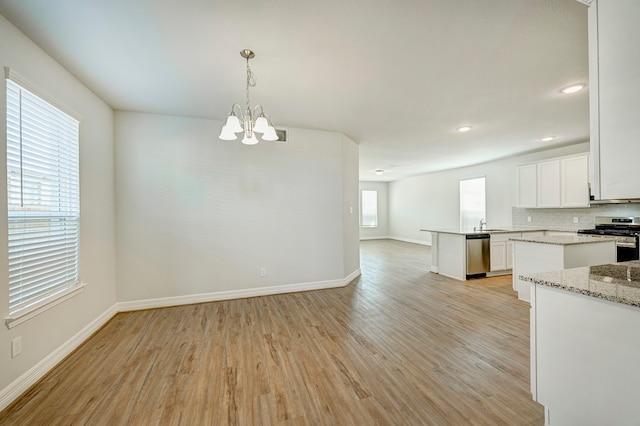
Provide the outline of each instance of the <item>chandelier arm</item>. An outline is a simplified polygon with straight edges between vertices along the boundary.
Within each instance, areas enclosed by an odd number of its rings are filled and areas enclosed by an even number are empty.
[[[260,117],[258,116],[262,115],[266,116],[266,113],[265,113],[261,104],[259,104],[255,106],[253,110],[253,115],[256,117]],[[258,115],[258,108],[260,112],[260,115]]]
[[[238,103],[234,103],[231,108],[231,112],[236,115],[241,119],[244,119],[244,114],[242,110],[242,108]],[[237,107],[237,112],[236,110]]]

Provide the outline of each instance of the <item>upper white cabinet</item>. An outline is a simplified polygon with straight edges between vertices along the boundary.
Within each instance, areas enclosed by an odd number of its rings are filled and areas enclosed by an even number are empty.
[[[589,205],[589,159],[587,154],[582,156],[565,158],[560,160],[560,173],[561,181],[560,185],[561,193],[561,198],[560,203],[562,207],[584,207]]]
[[[589,51],[591,135],[591,151],[593,159],[592,192],[596,199],[609,199],[640,198],[640,168],[637,161],[640,151],[637,124],[640,111],[640,18],[640,0],[594,0],[589,8]]]
[[[537,164],[530,164],[518,167],[518,207],[537,207]]]
[[[556,159],[542,162],[537,164],[537,207],[544,208],[561,207],[561,191],[560,187],[561,183],[560,174],[560,160]]]
[[[558,208],[565,207],[587,207],[589,203],[589,154],[582,154],[574,156],[556,158],[518,167],[518,207]]]

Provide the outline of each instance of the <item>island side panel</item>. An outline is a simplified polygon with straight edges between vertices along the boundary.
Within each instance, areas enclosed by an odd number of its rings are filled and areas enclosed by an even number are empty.
[[[564,246],[521,241],[515,240],[513,248],[513,280],[514,288],[518,293],[518,299],[526,301],[530,301],[530,283],[519,279],[520,275],[564,269]]]
[[[614,241],[607,241],[603,242],[586,244],[579,244],[566,246],[564,264],[564,269],[612,263],[616,262],[617,258],[616,253],[616,246]]]
[[[431,231],[431,237],[432,235],[431,242],[431,267],[430,271],[435,273],[439,273],[439,246],[438,242],[440,233]]]
[[[438,255],[439,273],[448,277],[463,281],[466,280],[466,235],[443,233],[439,233],[438,238]]]
[[[638,418],[638,402],[640,398],[640,364],[637,357],[640,352],[640,308],[629,306],[535,284],[535,303],[532,307],[535,311],[535,348],[537,396],[536,400],[546,407],[550,423],[555,425],[570,424],[595,425],[615,424],[620,425],[633,424]]]

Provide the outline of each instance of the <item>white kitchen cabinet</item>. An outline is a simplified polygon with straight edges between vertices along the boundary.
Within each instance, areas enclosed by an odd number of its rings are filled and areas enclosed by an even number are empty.
[[[518,207],[528,208],[537,207],[537,168],[536,164],[529,164],[518,167]]]
[[[512,268],[512,262],[513,242],[508,240],[511,238],[521,237],[521,233],[499,233],[495,234],[491,234],[490,251],[490,272],[508,270]]]
[[[640,145],[637,141],[637,117],[640,110],[640,54],[640,31],[637,26],[640,21],[640,0],[594,0],[589,8],[589,77],[590,93],[591,151],[593,158],[592,191],[596,199],[611,199],[640,198],[640,170],[637,159],[640,155]]]
[[[559,159],[555,159],[537,163],[537,207],[546,208],[561,207],[561,194],[560,185],[561,181],[560,176],[560,166],[561,164]]]
[[[589,156],[586,154],[580,156],[564,158],[560,159],[560,166],[561,180],[560,184],[561,194],[560,207],[589,207]]]
[[[507,254],[506,241],[499,241],[497,242],[491,241],[490,246],[490,272],[496,271],[507,270]]]
[[[589,154],[576,155],[551,159],[518,167],[518,207],[531,208],[562,208],[589,207]]]
[[[513,241],[507,241],[506,244],[506,269],[512,269],[513,265]]]

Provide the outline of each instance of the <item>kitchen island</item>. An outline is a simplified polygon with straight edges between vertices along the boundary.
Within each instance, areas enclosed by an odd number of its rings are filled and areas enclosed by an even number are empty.
[[[637,405],[640,398],[640,364],[637,359],[640,349],[640,261],[630,261],[518,276],[531,285],[531,391],[534,399],[545,406],[545,425],[602,425],[606,424],[625,425],[637,425],[640,421]]]
[[[540,236],[544,234],[544,229],[525,229],[513,227],[503,227],[499,229],[478,230],[472,229],[422,229],[420,231],[431,232],[432,236],[431,255],[431,272],[439,273],[448,277],[463,281],[467,279],[466,269],[467,259],[466,241],[468,236],[473,236],[481,234],[490,234],[490,260],[487,275],[511,274],[511,243],[508,239],[523,236]]]
[[[596,236],[584,236],[580,235],[566,236],[540,236],[522,235],[524,236],[511,238],[513,242],[513,289],[518,292],[518,298],[525,301],[530,301],[530,284],[520,279],[520,275],[594,265],[616,262],[616,252],[615,239]]]

